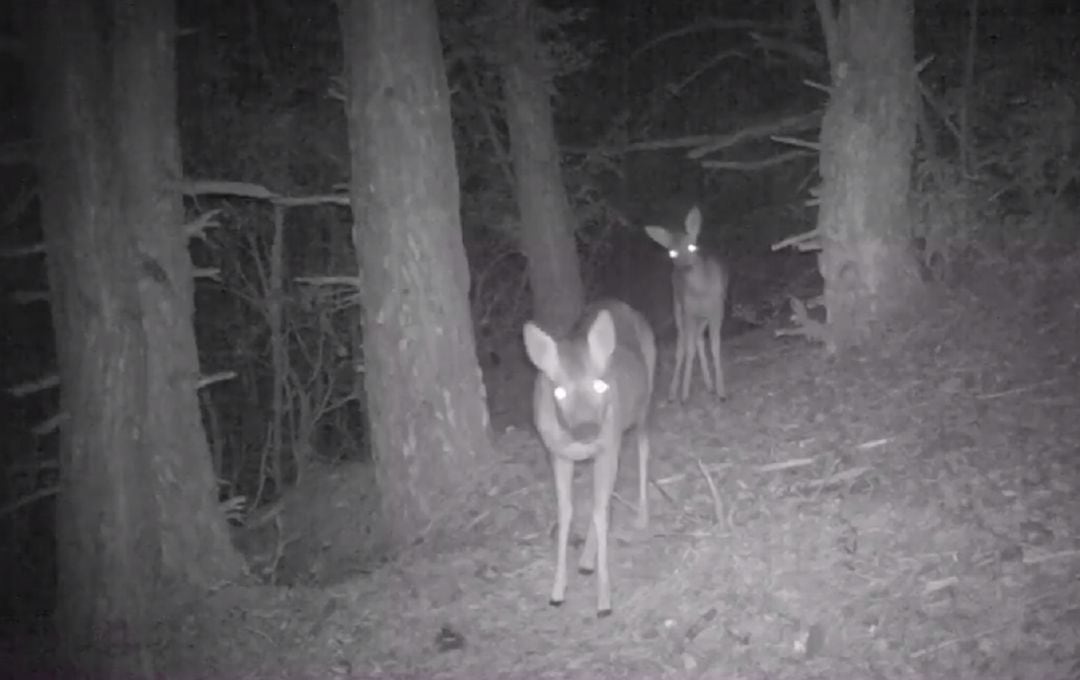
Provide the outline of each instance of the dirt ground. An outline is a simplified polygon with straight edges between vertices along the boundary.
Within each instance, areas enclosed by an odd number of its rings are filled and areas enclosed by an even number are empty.
[[[610,618],[596,619],[594,582],[572,571],[566,602],[560,609],[546,604],[553,571],[553,494],[546,459],[532,431],[505,412],[496,444],[503,456],[483,497],[464,504],[456,530],[424,542],[394,561],[324,588],[226,587],[180,622],[176,643],[160,650],[166,677],[539,678],[1034,678],[1048,680],[1080,677],[1080,494],[1080,345],[1064,346],[1056,321],[1040,328],[1017,323],[998,308],[955,300],[873,353],[834,360],[804,340],[751,332],[725,343],[730,400],[720,404],[697,383],[689,405],[658,404],[655,420],[651,527],[636,533],[630,524],[636,468],[626,449],[614,508],[612,570],[615,612]],[[589,470],[578,467],[575,549],[579,549],[587,522]],[[492,401],[527,406],[527,398],[507,388]],[[672,348],[663,346],[659,386],[666,387]],[[529,384],[527,371],[505,384]]]
[[[606,677],[778,679],[838,678],[1063,679],[1080,677],[1080,494],[1080,345],[1070,343],[1080,312],[1073,303],[1071,319],[1042,323],[966,299],[951,299],[884,347],[837,361],[807,341],[758,331],[725,342],[730,400],[720,404],[697,383],[689,405],[658,402],[654,426],[651,527],[639,533],[631,525],[636,469],[627,446],[614,505],[612,560],[614,615],[596,618],[594,582],[572,571],[566,602],[560,609],[547,605],[554,560],[554,498],[547,459],[526,421],[530,372],[509,362],[491,397],[498,416],[496,445],[502,456],[480,496],[466,499],[446,535],[433,535],[390,563],[365,566],[325,587],[227,586],[164,623],[155,653],[161,678],[567,678]],[[588,516],[589,468],[579,465],[574,550],[580,549]],[[660,392],[665,393],[673,348],[661,345]]]

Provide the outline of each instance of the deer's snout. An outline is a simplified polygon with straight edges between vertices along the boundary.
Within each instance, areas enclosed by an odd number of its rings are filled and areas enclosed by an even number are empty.
[[[586,423],[580,423],[570,427],[568,430],[571,436],[576,442],[586,444],[595,441],[599,436],[601,428],[598,422],[588,422]]]
[[[578,443],[587,444],[594,442],[599,438],[606,409],[604,403],[596,403],[586,395],[574,395],[560,405],[559,414],[560,423],[566,432]]]

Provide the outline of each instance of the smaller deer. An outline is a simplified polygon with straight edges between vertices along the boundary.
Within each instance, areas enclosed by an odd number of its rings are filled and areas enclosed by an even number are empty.
[[[721,355],[721,336],[730,277],[729,267],[717,254],[704,252],[698,244],[702,218],[700,210],[696,205],[689,212],[685,220],[685,233],[675,232],[660,226],[647,226],[645,230],[648,236],[667,250],[673,262],[673,310],[677,331],[676,359],[668,396],[669,401],[675,401],[681,368],[682,377],[681,402],[688,399],[695,356],[700,354],[702,374],[706,387],[723,399],[727,397]],[[709,335],[715,372],[715,384],[709,373],[704,344],[706,329]]]
[[[636,431],[639,469],[638,528],[648,526],[647,469],[650,449],[647,427],[655,373],[656,353],[654,333],[643,315],[621,301],[608,300],[590,305],[565,339],[556,340],[531,321],[524,325],[523,336],[527,354],[539,371],[533,390],[534,425],[552,458],[558,507],[558,535],[556,573],[549,603],[554,606],[563,604],[567,582],[567,553],[573,508],[572,485],[575,462],[594,461],[592,519],[579,565],[580,573],[591,573],[596,567],[598,584],[598,617],[608,616],[612,612],[608,560],[608,530],[610,509],[624,433],[633,427]]]

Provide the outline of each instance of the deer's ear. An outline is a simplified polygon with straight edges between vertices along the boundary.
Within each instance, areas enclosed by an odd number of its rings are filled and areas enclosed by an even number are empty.
[[[689,212],[685,221],[685,228],[686,232],[692,241],[696,242],[700,232],[702,220],[701,212],[699,207],[695,205]]]
[[[615,348],[616,342],[614,323],[610,312],[605,309],[599,312],[593,322],[588,333],[587,340],[590,360],[594,369],[600,374],[606,373]]]
[[[553,381],[559,365],[558,356],[558,349],[556,341],[538,326],[531,321],[525,323],[523,329],[523,338],[527,354],[533,365]]]
[[[646,226],[645,230],[650,239],[656,242],[667,250],[673,249],[674,240],[670,232],[662,226]]]

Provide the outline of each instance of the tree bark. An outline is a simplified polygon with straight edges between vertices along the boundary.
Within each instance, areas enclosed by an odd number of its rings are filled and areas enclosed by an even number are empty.
[[[573,219],[563,179],[551,105],[551,79],[537,39],[532,0],[514,0],[503,44],[502,69],[507,121],[521,223],[522,247],[528,262],[528,271],[533,303],[533,319],[548,331],[559,335],[569,330],[583,309],[584,291],[575,241]]]
[[[835,350],[866,342],[901,322],[921,287],[916,260],[911,249],[910,177],[917,117],[912,0],[845,0],[835,21],[822,15],[830,50],[833,91],[821,126],[821,172],[824,181],[818,220],[823,246],[818,263],[825,282],[825,300]],[[818,2],[819,9],[826,12],[831,3]]]
[[[479,468],[493,460],[484,387],[477,359],[468,303],[469,277],[460,223],[458,179],[451,127],[449,94],[433,0],[348,0],[342,16],[349,93],[347,112],[352,163],[351,195],[359,266],[364,327],[365,385],[376,470],[389,540],[401,546],[448,513],[460,495],[471,487]]]
[[[159,516],[161,576],[168,586],[183,584],[202,589],[241,575],[242,561],[231,541],[218,500],[217,482],[196,392],[200,371],[194,327],[194,283],[182,202],[177,186],[182,174],[176,114],[176,33],[174,0],[112,0],[115,25],[113,61],[113,99],[117,118],[119,191],[123,200],[120,218],[128,222],[137,240],[136,260],[128,265],[137,270],[143,327],[148,341],[148,398],[146,423],[147,453],[153,458],[154,488]]]
[[[58,584],[57,628],[61,639],[61,663],[90,677],[122,677],[149,670],[146,652],[139,653],[150,621],[151,597],[158,557],[152,464],[144,428],[147,418],[147,350],[136,280],[138,258],[130,222],[119,219],[113,128],[109,119],[109,76],[105,46],[91,4],[48,0],[40,5],[38,90],[42,219],[48,253],[48,277],[62,391],[61,406],[69,415],[60,435],[60,487],[57,516]]]

